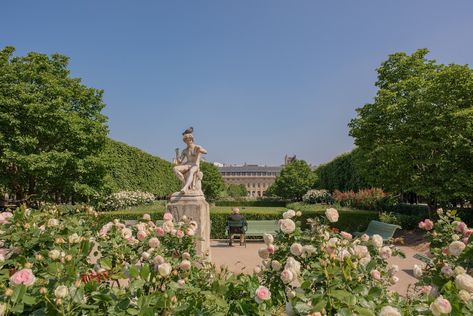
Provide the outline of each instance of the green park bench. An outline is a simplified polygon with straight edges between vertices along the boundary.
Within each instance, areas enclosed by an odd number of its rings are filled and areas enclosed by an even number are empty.
[[[379,235],[386,241],[391,239],[397,229],[401,229],[402,227],[398,225],[390,224],[378,221],[376,221],[372,220],[369,224],[365,232],[355,232],[354,235],[356,236],[360,236],[364,234],[366,234],[371,237],[375,234]]]
[[[413,257],[423,262],[429,266],[433,266],[433,262],[432,259],[423,254],[419,253],[416,253]]]
[[[244,227],[245,231],[243,239],[243,243],[246,248],[246,237],[262,237],[265,233],[275,235],[279,228],[277,221],[271,220],[247,220],[247,226]],[[228,221],[225,233],[226,236],[228,236],[229,227],[233,226],[238,227],[242,227],[241,221]],[[234,234],[231,236],[229,236],[229,243],[231,246],[231,240]]]

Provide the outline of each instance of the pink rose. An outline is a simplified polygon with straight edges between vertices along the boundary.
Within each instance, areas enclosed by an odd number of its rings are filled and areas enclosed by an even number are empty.
[[[372,270],[370,273],[371,277],[375,280],[380,280],[381,278],[381,273],[377,270]]]
[[[161,237],[165,235],[165,231],[164,230],[162,227],[158,227],[157,226],[156,231],[157,236],[160,236]]]
[[[462,232],[462,233],[467,229],[467,225],[463,222],[458,222],[457,224],[456,231],[458,232]]]
[[[143,241],[146,237],[147,235],[145,231],[141,230],[139,230],[137,234],[137,239],[141,241]]]
[[[159,239],[155,237],[151,238],[148,242],[149,247],[154,248],[155,248],[159,247],[160,243]]]
[[[180,238],[184,237],[184,232],[180,229],[176,231],[176,235],[179,239]]]
[[[15,285],[25,284],[23,285],[28,286],[33,285],[36,279],[31,269],[22,269],[13,274],[10,278],[10,282]]]
[[[464,237],[466,238],[462,238],[464,239],[462,240],[465,245],[469,244],[468,243],[469,238],[468,237]]]
[[[164,213],[163,217],[164,221],[172,221],[173,219],[173,217],[171,213],[167,212],[168,213]]]
[[[267,249],[268,253],[273,254],[274,254],[274,253],[276,250],[275,246],[272,244],[271,244],[267,246]]]
[[[361,240],[366,242],[367,241],[369,240],[369,235],[365,234],[364,233],[361,237]]]
[[[466,229],[464,232],[464,236],[467,237],[469,237],[473,232],[473,230],[471,229]]]
[[[256,294],[255,299],[258,304],[263,302],[263,301],[271,299],[271,293],[269,289],[264,286],[259,286],[256,291],[255,294]]]
[[[428,285],[429,286],[425,286],[421,287],[420,292],[423,294],[429,294],[432,290],[432,286]]]
[[[183,260],[180,264],[180,269],[186,271],[190,269],[191,267],[191,262],[188,260]]]
[[[342,238],[349,240],[353,239],[352,238],[352,235],[350,233],[343,231],[339,234],[343,237]]]
[[[425,219],[425,220],[420,222],[418,226],[419,226],[419,228],[423,229],[428,231],[433,229],[434,223],[429,219]]]

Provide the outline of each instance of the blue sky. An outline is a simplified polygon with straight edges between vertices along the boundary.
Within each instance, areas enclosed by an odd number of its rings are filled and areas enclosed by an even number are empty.
[[[428,47],[431,57],[442,63],[473,64],[473,1],[280,1],[276,0],[152,1],[83,1],[10,1],[3,3],[0,15],[0,46],[13,45],[20,56],[29,51],[65,54],[71,58],[70,66],[73,76],[81,77],[86,85],[105,90],[106,114],[109,118],[110,137],[170,160],[176,147],[182,147],[181,132],[191,125],[195,128],[196,141],[209,151],[207,160],[228,163],[282,164],[284,154],[295,154],[313,164],[325,162],[353,148],[353,140],[348,135],[347,122],[356,115],[355,109],[371,101],[375,93],[376,68],[389,54],[400,51],[411,53],[418,48]]]

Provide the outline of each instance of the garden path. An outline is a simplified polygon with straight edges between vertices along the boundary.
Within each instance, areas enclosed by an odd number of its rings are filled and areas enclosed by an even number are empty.
[[[252,273],[253,270],[261,261],[258,255],[258,249],[261,248],[264,243],[260,241],[248,241],[246,248],[236,243],[231,247],[228,246],[228,242],[226,241],[213,240],[211,243],[211,250],[212,262],[218,267],[225,266],[231,271],[235,273]],[[395,275],[399,278],[399,282],[391,287],[390,289],[397,292],[402,295],[406,295],[409,286],[416,282],[417,279],[413,276],[413,267],[415,264],[420,265],[423,263],[412,256],[419,252],[417,247],[409,246],[398,246],[405,254],[407,258],[393,257],[387,261],[391,264],[397,264],[399,267],[399,272]]]

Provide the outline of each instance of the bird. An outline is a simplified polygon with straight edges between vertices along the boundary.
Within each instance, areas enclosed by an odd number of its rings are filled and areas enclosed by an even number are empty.
[[[186,129],[183,133],[182,135],[191,134],[193,131],[193,127],[189,127],[191,128]]]

